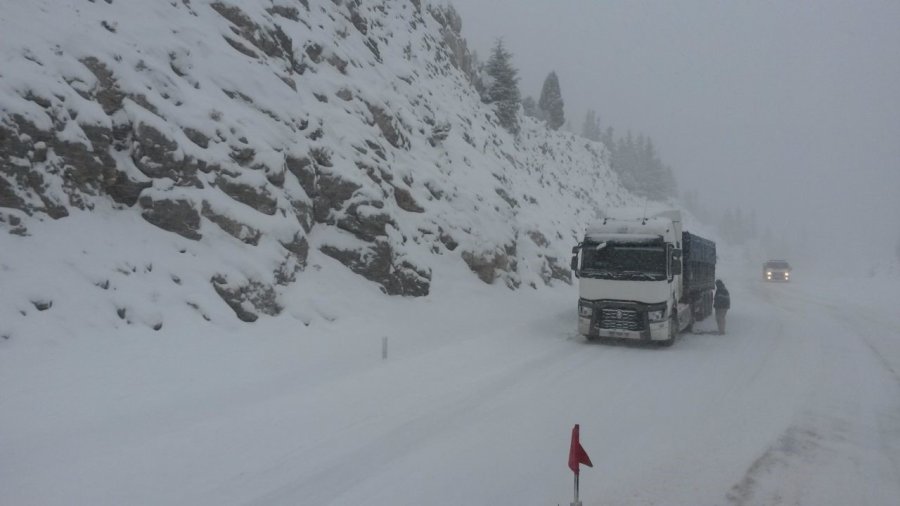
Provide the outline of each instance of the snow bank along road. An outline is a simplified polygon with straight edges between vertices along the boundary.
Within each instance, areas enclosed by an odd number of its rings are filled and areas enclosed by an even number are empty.
[[[80,340],[41,338],[0,343],[0,504],[226,504],[357,505],[564,504],[571,500],[571,474],[566,466],[569,432],[574,422],[582,425],[582,442],[595,464],[581,473],[584,504],[732,505],[896,505],[900,496],[900,324],[895,295],[861,284],[857,295],[847,283],[767,285],[750,278],[731,282],[733,302],[728,335],[686,335],[670,349],[588,343],[574,334],[576,291],[571,287],[512,295],[492,289],[423,301],[376,300],[367,316],[340,315],[333,324],[296,331],[296,322],[279,319],[234,332],[197,331],[186,335],[98,335],[88,331]],[[381,360],[381,335],[390,335],[389,359]]]

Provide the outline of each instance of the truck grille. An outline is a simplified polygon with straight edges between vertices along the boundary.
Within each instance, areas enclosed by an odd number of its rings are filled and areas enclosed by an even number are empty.
[[[637,310],[623,309],[617,309],[603,308],[600,313],[600,320],[598,326],[602,329],[639,331],[644,329],[644,323],[641,315]]]

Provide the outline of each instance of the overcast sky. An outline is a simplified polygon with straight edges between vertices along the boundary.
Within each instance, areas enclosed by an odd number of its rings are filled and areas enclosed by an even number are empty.
[[[654,139],[664,161],[673,166],[681,189],[696,188],[712,210],[719,212],[730,206],[756,211],[761,227],[796,237],[803,234],[820,247],[828,242],[844,260],[864,248],[846,248],[847,239],[858,245],[862,238],[892,255],[900,237],[900,1],[746,1],[452,0],[463,20],[463,33],[484,61],[497,37],[503,37],[520,71],[522,94],[538,97],[544,77],[551,70],[558,72],[568,119],[579,132],[587,108],[597,109],[602,125],[645,132]]]

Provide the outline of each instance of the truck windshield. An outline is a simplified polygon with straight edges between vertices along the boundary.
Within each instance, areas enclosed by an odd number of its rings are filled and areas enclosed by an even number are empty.
[[[666,250],[664,244],[661,242],[632,244],[624,243],[586,243],[582,250],[582,259],[581,270],[583,276],[622,280],[665,280],[667,275],[666,268]]]

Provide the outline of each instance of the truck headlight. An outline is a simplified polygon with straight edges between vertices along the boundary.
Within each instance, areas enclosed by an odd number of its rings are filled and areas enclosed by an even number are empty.
[[[659,322],[665,319],[666,309],[661,309],[659,310],[648,311],[648,320],[651,322]]]
[[[580,305],[579,308],[579,315],[582,317],[590,317],[592,314],[592,306]]]

